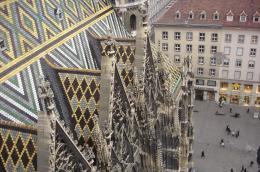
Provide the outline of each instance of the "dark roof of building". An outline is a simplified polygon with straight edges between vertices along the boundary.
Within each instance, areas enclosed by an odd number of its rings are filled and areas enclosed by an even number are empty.
[[[256,23],[253,22],[253,16],[260,16],[260,0],[177,0],[173,5],[164,15],[159,18],[155,24],[176,25],[186,24],[191,25],[215,25],[227,27],[235,27],[260,28],[260,22]],[[234,19],[230,22],[226,21],[226,16],[230,11],[233,13]],[[243,13],[243,10],[247,17],[246,22],[240,22],[240,17]],[[220,16],[219,20],[213,20],[213,14],[217,11]],[[204,10],[206,13],[206,20],[200,20],[200,15]],[[188,19],[189,11],[192,11],[194,15],[194,19]],[[178,10],[181,14],[180,19],[176,19],[176,13]]]

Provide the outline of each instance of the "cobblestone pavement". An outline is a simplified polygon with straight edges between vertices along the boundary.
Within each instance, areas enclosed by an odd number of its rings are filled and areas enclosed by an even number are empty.
[[[250,113],[247,113],[247,107],[245,107],[234,105],[225,105],[220,109],[215,102],[201,101],[195,101],[195,105],[194,110],[199,112],[194,112],[194,134],[195,136],[193,148],[194,150],[194,154],[193,158],[196,172],[230,172],[230,169],[233,168],[235,172],[240,172],[242,165],[243,165],[247,168],[247,172],[257,172],[256,153],[258,146],[260,146],[260,119],[253,119],[253,109],[250,109]],[[237,138],[227,135],[225,130],[227,124],[233,130],[239,130],[241,135]],[[229,116],[237,112],[240,113],[241,118],[236,118]],[[202,150],[205,150],[206,159],[201,159],[200,155]],[[220,141],[222,137],[225,143],[225,147],[220,147]],[[222,113],[225,113],[225,115],[214,115],[217,110]],[[248,167],[251,160],[255,161],[253,167]],[[232,107],[233,113],[229,113],[230,106]]]

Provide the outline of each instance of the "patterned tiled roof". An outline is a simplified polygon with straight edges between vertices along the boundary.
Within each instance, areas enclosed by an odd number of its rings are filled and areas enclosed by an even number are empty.
[[[21,125],[19,125],[9,122],[5,122],[1,121],[0,124],[0,170],[1,172],[10,171],[36,171],[37,169],[37,153],[36,149],[37,139],[37,132],[34,128]]]
[[[84,1],[84,0],[73,1],[69,0],[60,2],[56,0],[45,0],[23,1],[13,0],[0,3],[0,37],[4,39],[6,44],[7,49],[1,52],[0,59],[0,119],[8,120],[28,124],[32,124],[36,123],[38,119],[37,114],[41,107],[37,91],[38,76],[44,75],[39,59],[45,57],[55,65],[61,67],[80,69],[89,69],[98,70],[100,67],[100,62],[93,47],[89,33],[93,34],[97,37],[104,37],[109,27],[113,36],[123,38],[129,38],[130,36],[124,28],[120,20],[107,0],[101,0],[97,3],[93,0]],[[55,13],[57,9],[61,10],[62,21]]]
[[[159,18],[156,24],[173,25],[187,24],[190,25],[202,25],[206,26],[209,25],[215,25],[227,27],[237,27],[256,28],[260,28],[260,22],[256,23],[253,22],[253,16],[260,13],[260,1],[258,0],[200,0],[177,0],[177,2],[170,8],[168,10],[163,16]],[[234,15],[234,20],[230,22],[226,21],[226,15],[231,11]],[[240,22],[240,16],[243,12],[244,11],[247,16],[247,22]],[[220,20],[213,20],[213,14],[217,11],[220,15]],[[200,15],[204,10],[206,13],[206,20],[200,20]],[[194,19],[188,19],[189,12],[193,11]],[[181,15],[180,14],[180,19],[176,19],[176,12],[179,11]]]

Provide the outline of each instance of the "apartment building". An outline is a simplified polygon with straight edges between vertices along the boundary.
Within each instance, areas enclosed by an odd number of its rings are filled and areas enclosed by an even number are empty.
[[[188,56],[192,59],[193,71],[196,79],[195,94],[195,99],[206,100],[224,101],[228,103],[250,106],[260,106],[260,41],[260,0],[231,0],[227,1],[221,0],[217,1],[211,0],[186,0],[184,1],[178,0],[165,14],[156,21],[154,25],[155,37],[155,43],[161,51],[168,55],[180,68],[183,64],[184,58]]]

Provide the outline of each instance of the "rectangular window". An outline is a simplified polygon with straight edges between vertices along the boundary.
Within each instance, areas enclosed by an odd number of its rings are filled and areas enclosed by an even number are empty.
[[[244,43],[245,35],[239,35],[238,38],[238,43]]]
[[[232,35],[230,34],[225,34],[225,41],[226,43],[230,43],[232,40]]]
[[[222,70],[222,77],[224,78],[228,78],[228,75],[229,71],[227,70]]]
[[[228,21],[233,21],[233,16],[232,15],[228,15],[226,19]]]
[[[250,56],[256,56],[256,48],[251,48],[250,51]]]
[[[198,76],[199,75],[203,75],[204,70],[202,69],[204,68],[198,68],[197,71]]]
[[[198,58],[198,64],[204,64],[204,57],[200,56]]]
[[[216,86],[216,81],[210,80],[208,80],[207,83],[208,86]]]
[[[200,79],[196,79],[196,85],[204,85],[204,80]]]
[[[234,74],[234,78],[236,79],[240,79],[241,73],[240,71],[235,71]]]
[[[242,15],[244,16],[240,16],[240,22],[246,22],[246,16]]]
[[[225,66],[229,66],[229,59],[225,58],[223,61],[223,65]]]
[[[249,68],[254,68],[255,66],[255,61],[251,60],[249,60],[248,65]]]
[[[174,40],[180,40],[181,38],[181,34],[182,33],[178,32],[173,33],[175,34],[174,38],[176,39]]]
[[[162,50],[164,51],[168,51],[168,43],[162,43]]]
[[[199,45],[198,50],[199,53],[204,53],[205,51],[205,46],[203,45]]]
[[[258,93],[260,93],[260,85],[258,85],[257,90]]]
[[[192,45],[191,44],[187,44],[186,47],[186,51],[188,52],[192,52]]]
[[[214,54],[217,52],[217,46],[211,46],[211,53]]]
[[[243,56],[243,48],[242,47],[238,47],[237,50],[237,51],[236,55],[239,56]]]
[[[163,31],[162,34],[162,39],[167,40],[168,38],[168,32],[167,31]]]
[[[253,80],[253,72],[247,72],[247,80]]]
[[[260,17],[256,16],[253,17],[253,22],[255,23],[259,23],[260,21]]]
[[[186,34],[186,38],[188,41],[192,41],[193,37],[193,33],[191,32],[187,32]]]
[[[253,85],[251,85],[245,84],[244,87],[244,91],[247,92],[252,92],[253,88]]]
[[[176,63],[180,63],[181,59],[180,60],[180,55],[175,55],[174,58]]]
[[[205,41],[205,33],[199,33],[199,41]]]
[[[224,47],[224,54],[226,55],[230,55],[231,48],[229,47]]]
[[[216,58],[215,57],[211,57],[210,60],[210,65],[216,65]]]
[[[258,40],[258,36],[254,35],[252,35],[251,38],[251,44],[257,44]]]
[[[216,33],[212,33],[211,38],[212,43],[213,42],[217,42],[218,40],[218,34]]]
[[[209,69],[209,75],[211,76],[215,76],[216,74],[216,69]]]
[[[175,52],[180,52],[181,51],[181,47],[180,44],[175,44]]]
[[[235,63],[236,68],[237,67],[241,67],[242,65],[242,60],[238,59],[237,59]]]
[[[228,83],[226,82],[221,82],[220,84],[220,88],[223,89],[227,89],[228,87]]]

